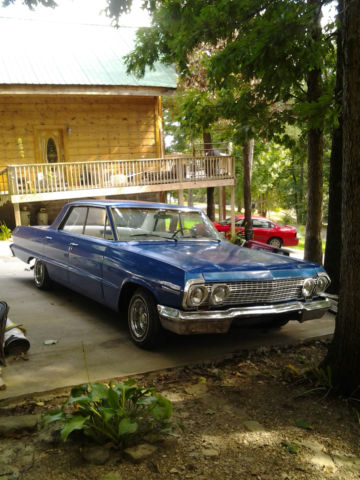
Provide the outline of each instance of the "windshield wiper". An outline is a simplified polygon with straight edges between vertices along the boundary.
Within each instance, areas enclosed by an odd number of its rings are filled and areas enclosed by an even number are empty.
[[[130,237],[143,236],[153,236],[161,238],[164,240],[171,240],[178,241],[174,238],[171,238],[165,237],[162,235],[155,233],[154,233],[148,232],[150,233],[145,233],[131,234]]]

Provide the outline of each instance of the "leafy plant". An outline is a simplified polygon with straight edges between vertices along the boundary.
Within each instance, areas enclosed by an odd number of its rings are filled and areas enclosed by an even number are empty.
[[[69,398],[60,409],[44,416],[43,425],[53,422],[60,421],[64,423],[61,432],[61,436],[64,442],[73,431],[79,430],[99,444],[103,444],[110,441],[122,447],[136,443],[142,439],[158,437],[158,434],[172,433],[172,424],[169,420],[172,414],[172,405],[170,401],[158,393],[152,388],[138,387],[132,379],[121,383],[99,384],[88,384],[74,387]]]
[[[293,442],[284,441],[283,440],[282,445],[289,453],[293,454],[297,454],[299,450],[299,446],[297,443]]]
[[[295,423],[295,425],[299,428],[301,428],[307,430],[311,430],[313,429],[312,425],[307,422],[303,420],[297,420]]]
[[[6,225],[4,222],[1,222],[0,225],[0,240],[8,240],[11,236],[11,231]]]
[[[329,365],[325,368],[320,367],[314,363],[310,363],[310,369],[308,375],[313,381],[316,388],[317,389],[326,391],[328,394],[333,387],[332,382],[332,376],[331,369]]]

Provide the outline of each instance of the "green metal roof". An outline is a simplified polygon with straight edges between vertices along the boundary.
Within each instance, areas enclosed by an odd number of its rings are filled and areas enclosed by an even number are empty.
[[[176,88],[176,74],[173,67],[157,63],[154,70],[148,69],[144,77],[140,79],[126,73],[126,67],[122,58],[133,49],[136,29],[132,27],[122,27],[118,29],[106,26],[84,25],[45,22],[4,18],[0,18],[0,84],[41,85],[127,86]]]

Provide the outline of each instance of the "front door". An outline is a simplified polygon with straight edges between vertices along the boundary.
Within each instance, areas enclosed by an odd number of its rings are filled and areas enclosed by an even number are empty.
[[[65,162],[64,138],[62,129],[45,129],[37,132],[37,136],[36,140],[37,146],[37,159],[39,163],[50,163]]]

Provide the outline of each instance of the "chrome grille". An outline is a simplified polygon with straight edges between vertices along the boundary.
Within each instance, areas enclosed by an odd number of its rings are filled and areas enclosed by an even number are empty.
[[[283,301],[303,299],[302,292],[303,278],[297,278],[295,279],[286,279],[267,281],[259,281],[229,282],[227,284],[230,290],[230,294],[223,305],[263,304],[274,303]],[[207,283],[206,286],[210,292],[213,285],[217,283],[212,284]]]

